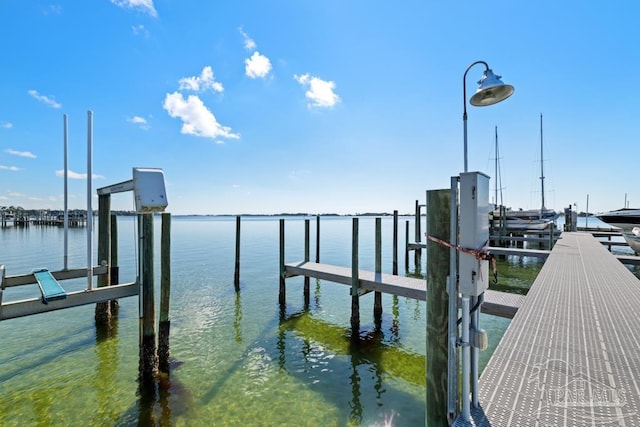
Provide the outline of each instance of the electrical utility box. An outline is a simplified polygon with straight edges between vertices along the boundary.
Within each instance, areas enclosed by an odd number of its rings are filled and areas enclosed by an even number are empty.
[[[489,214],[490,210],[489,199],[489,176],[479,172],[466,172],[460,174],[460,211],[459,215],[460,227],[459,245],[463,248],[482,251],[484,246],[488,244],[489,234]],[[488,260],[479,260],[476,255],[460,251],[459,256],[459,283],[460,293],[464,296],[477,296],[481,294],[488,288],[489,278]]]
[[[152,168],[136,168],[133,168],[133,188],[135,199],[136,211],[142,213],[163,212],[168,205],[166,193],[164,177],[162,169]]]

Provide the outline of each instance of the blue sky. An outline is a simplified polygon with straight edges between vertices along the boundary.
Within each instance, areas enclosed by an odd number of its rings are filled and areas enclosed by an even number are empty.
[[[468,107],[469,168],[494,176],[494,128],[498,127],[504,204],[517,208],[535,208],[540,206],[540,113],[544,116],[546,206],[559,210],[576,202],[578,209],[596,212],[623,207],[626,193],[630,206],[640,206],[636,160],[640,133],[637,78],[640,74],[640,6],[632,0],[603,4],[583,1],[495,2],[485,5],[468,2],[329,0],[319,2],[286,0],[222,1],[131,0],[47,1],[1,0],[0,15],[0,205],[59,209],[63,208],[63,113],[69,116],[69,207],[86,207],[87,110],[94,112],[93,187],[97,188],[130,179],[133,166],[164,168],[170,211],[176,214],[269,213],[288,212],[337,213],[413,211],[415,200],[425,200],[425,190],[449,187],[449,179],[463,170],[462,79],[466,67],[480,59],[516,88],[513,97],[491,107]],[[468,71],[467,94],[472,94],[484,68],[479,64]],[[133,210],[131,195],[115,195],[112,208]]]

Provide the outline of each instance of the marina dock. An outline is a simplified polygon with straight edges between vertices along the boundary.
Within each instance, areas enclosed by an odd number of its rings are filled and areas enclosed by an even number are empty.
[[[617,425],[640,426],[640,325],[637,320],[637,311],[640,306],[640,281],[589,233],[565,232],[557,242],[481,376],[479,395],[481,408],[471,409],[475,425],[505,426],[510,425],[554,426],[559,425]]]

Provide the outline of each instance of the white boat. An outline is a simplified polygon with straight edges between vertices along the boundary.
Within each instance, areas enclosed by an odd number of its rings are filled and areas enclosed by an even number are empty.
[[[640,253],[640,227],[634,227],[631,232],[627,231],[623,231],[622,234],[623,237],[627,243],[636,253]]]
[[[490,217],[493,221],[494,227],[499,228],[503,225],[505,229],[520,230],[544,230],[558,218],[559,214],[554,210],[545,207],[544,173],[543,162],[543,145],[542,122],[542,113],[540,116],[540,148],[541,172],[540,176],[541,184],[541,208],[528,210],[513,210],[498,205],[491,213]],[[495,196],[497,204],[498,160],[497,126],[496,128],[496,182]]]
[[[623,208],[617,210],[595,214],[595,216],[602,221],[608,224],[622,229],[623,230],[629,231],[636,227],[640,227],[640,209],[628,208]]]

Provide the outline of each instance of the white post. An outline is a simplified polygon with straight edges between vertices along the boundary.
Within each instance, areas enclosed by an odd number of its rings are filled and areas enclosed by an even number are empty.
[[[63,114],[63,130],[64,150],[63,148],[64,156],[64,248],[63,269],[68,270],[68,118],[67,114]]]
[[[479,373],[479,348],[475,346],[471,346],[470,352],[471,354],[471,400],[473,408],[479,408],[479,403],[478,393],[479,385],[478,381]],[[483,296],[473,297],[471,301],[475,307],[476,303],[478,306],[471,316],[471,330],[476,331],[480,331],[479,322],[479,314]]]
[[[87,285],[87,290],[93,290],[93,250],[92,227],[93,214],[92,205],[92,156],[93,134],[92,122],[93,114],[90,110],[87,113],[87,220]]]
[[[469,314],[470,304],[470,297],[467,295],[463,295],[461,307],[462,311],[461,339],[462,353],[462,414],[464,421],[470,422],[470,409],[469,390],[470,386],[469,382],[470,370],[470,351],[469,328],[470,318]]]

